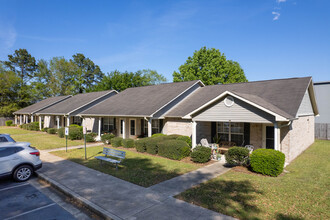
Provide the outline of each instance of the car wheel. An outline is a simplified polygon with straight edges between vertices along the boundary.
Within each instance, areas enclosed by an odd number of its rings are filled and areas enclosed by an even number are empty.
[[[13,176],[13,177],[16,181],[21,182],[28,180],[32,175],[33,174],[33,170],[31,166],[27,165],[22,165],[15,169]]]

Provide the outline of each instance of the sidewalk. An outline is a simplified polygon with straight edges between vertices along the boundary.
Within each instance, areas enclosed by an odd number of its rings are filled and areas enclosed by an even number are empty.
[[[43,161],[43,168],[37,171],[39,177],[47,181],[57,188],[78,200],[91,209],[101,214],[108,219],[233,219],[233,218],[199,207],[171,197],[168,192],[164,193],[152,190],[151,188],[145,188],[117,178],[86,167],[50,154],[45,151],[41,151],[41,158]]]
[[[63,148],[56,148],[52,149],[42,150],[42,152],[52,152],[57,151],[66,150],[66,147],[61,147]],[[104,144],[101,142],[97,142],[99,143],[87,144],[86,143],[86,147],[90,147],[101,146]],[[67,147],[68,150],[73,149],[84,148],[84,145],[79,145],[77,146],[73,146]]]

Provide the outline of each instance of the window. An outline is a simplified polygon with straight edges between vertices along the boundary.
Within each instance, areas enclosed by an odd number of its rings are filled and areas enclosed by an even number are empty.
[[[130,120],[130,135],[135,135],[135,120]]]
[[[148,121],[144,121],[144,135],[147,136],[148,136]]]
[[[124,121],[122,118],[120,121],[120,134],[123,134],[123,129]]]
[[[159,120],[152,120],[152,134],[155,134],[160,132],[159,129]]]
[[[7,138],[4,137],[0,137],[0,142],[8,142]]]
[[[243,144],[244,138],[244,123],[222,122],[218,122],[217,125],[217,132],[220,138],[220,141],[227,141],[234,142],[237,146],[241,146]]]
[[[82,122],[81,118],[76,116],[74,116],[73,119],[73,124],[77,124],[77,125],[81,126]]]
[[[106,132],[110,132],[114,130],[115,128],[114,122],[114,118],[106,117],[104,118],[103,119],[103,131]]]
[[[0,150],[0,158],[2,157],[6,157],[14,154],[24,149],[21,147],[1,147]]]

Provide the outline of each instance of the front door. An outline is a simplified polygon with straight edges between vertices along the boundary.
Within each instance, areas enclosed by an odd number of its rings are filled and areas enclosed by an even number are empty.
[[[269,149],[274,149],[274,127],[272,126],[266,126],[266,148]]]

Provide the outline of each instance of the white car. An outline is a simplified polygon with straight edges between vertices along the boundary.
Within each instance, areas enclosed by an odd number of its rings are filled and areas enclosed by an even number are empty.
[[[33,172],[42,167],[42,162],[39,157],[41,153],[36,149],[30,146],[30,143],[26,142],[4,142],[0,144],[0,177],[11,176],[17,181],[21,182],[28,180],[32,176]]]

